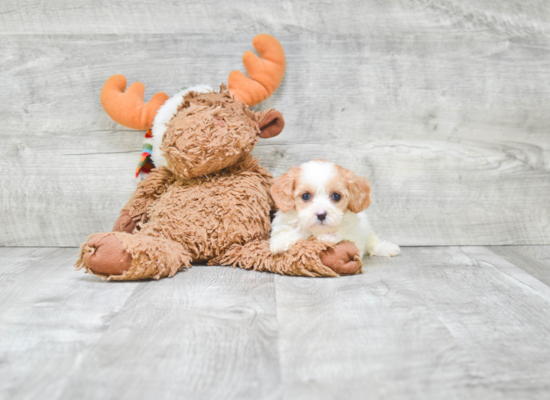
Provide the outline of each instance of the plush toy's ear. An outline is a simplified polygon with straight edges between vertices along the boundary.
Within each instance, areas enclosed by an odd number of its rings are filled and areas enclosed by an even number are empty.
[[[271,189],[271,193],[277,207],[279,209],[283,212],[287,212],[294,208],[295,204],[294,198],[294,194],[295,180],[299,173],[299,169],[293,166],[289,171],[275,179],[274,183]]]
[[[348,179],[348,189],[350,193],[350,200],[348,206],[349,210],[355,213],[358,213],[368,208],[370,204],[370,185],[368,180],[362,177],[360,177],[350,172],[350,176]]]
[[[123,75],[113,75],[105,82],[100,95],[101,102],[105,110],[114,121],[131,129],[146,130],[152,127],[154,119],[159,108],[168,100],[169,96],[163,92],[156,93],[147,104],[144,101],[144,96],[145,86],[141,83],[135,81],[125,92],[127,81]]]
[[[250,106],[255,105],[268,98],[277,88],[281,82],[283,77],[286,65],[286,61],[284,51],[282,46],[278,40],[271,36],[266,34],[260,34],[254,37],[253,42],[254,47],[260,55],[261,59],[249,50],[244,53],[242,58],[248,77],[241,72],[236,70],[231,72],[228,78],[228,89],[237,101],[245,103]]]
[[[262,138],[270,138],[276,136],[281,133],[285,125],[284,119],[281,113],[275,110],[271,110],[264,115],[263,116],[259,123],[260,132],[259,136]]]

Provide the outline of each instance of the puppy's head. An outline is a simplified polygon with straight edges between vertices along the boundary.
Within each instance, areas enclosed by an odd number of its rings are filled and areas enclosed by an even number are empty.
[[[338,229],[346,212],[358,213],[366,209],[370,204],[370,189],[369,182],[364,178],[357,176],[352,172],[330,162],[321,160],[314,160],[297,167],[293,167],[287,172],[276,179],[272,187],[271,192],[277,206],[281,211],[286,212],[296,208],[299,222],[303,227],[315,233],[327,232]]]

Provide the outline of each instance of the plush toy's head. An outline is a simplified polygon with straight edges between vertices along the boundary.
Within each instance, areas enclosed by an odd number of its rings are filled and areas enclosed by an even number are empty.
[[[125,92],[126,80],[122,75],[112,76],[104,85],[101,95],[101,101],[106,111],[116,122],[134,129],[149,129],[144,148],[149,151],[155,167],[166,166],[177,175],[186,178],[208,174],[232,165],[253,149],[258,139],[276,136],[282,131],[284,124],[283,116],[277,111],[254,112],[248,108],[266,99],[275,91],[282,79],[285,67],[285,59],[282,47],[274,37],[262,34],[255,37],[253,43],[261,58],[249,51],[245,52],[243,59],[249,78],[237,71],[230,72],[227,89],[223,84],[218,92],[207,86],[193,87],[182,91],[171,98],[162,92],[156,94],[146,105],[143,100],[144,86],[140,83],[134,83]]]
[[[185,95],[183,103],[179,105],[175,115],[165,126],[165,133],[158,135],[162,137],[162,143],[159,147],[166,160],[167,165],[171,171],[182,177],[187,178],[208,174],[235,164],[242,156],[250,152],[254,147],[259,137],[265,138],[275,136],[282,130],[284,122],[281,115],[278,111],[270,110],[266,112],[252,112],[246,104],[235,101],[223,85],[218,92],[197,93],[192,91]],[[153,159],[158,164],[162,164],[157,154],[153,152]],[[155,139],[158,133],[154,129],[153,134]]]

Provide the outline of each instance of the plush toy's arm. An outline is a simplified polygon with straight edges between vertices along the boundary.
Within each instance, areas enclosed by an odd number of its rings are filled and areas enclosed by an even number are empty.
[[[271,188],[273,184],[274,179],[270,172],[265,168],[259,165],[259,160],[255,158],[249,157],[241,165],[240,163],[239,169],[247,172],[240,172],[244,176],[251,174],[258,178],[262,187],[265,191],[268,198],[270,209],[272,211],[276,211],[275,203],[271,195]]]
[[[273,176],[269,173],[267,169],[258,165],[258,169],[257,172],[260,176],[261,178],[261,182],[262,186],[265,190],[268,196],[269,202],[270,207],[271,211],[276,211],[277,209],[274,201],[271,195],[271,188],[273,184]]]
[[[341,275],[346,275],[360,273],[363,265],[356,246],[349,242],[342,242],[331,248],[328,244],[314,239],[300,241],[284,253],[275,255],[271,252],[268,240],[258,240],[242,245],[233,245],[221,256],[209,261],[208,265],[226,265],[259,271],[266,271],[286,275],[335,277]]]
[[[148,177],[139,183],[136,190],[128,202],[121,211],[122,216],[126,213],[135,223],[146,222],[147,218],[147,212],[149,208],[166,190],[175,180],[174,174],[164,167],[153,169]]]

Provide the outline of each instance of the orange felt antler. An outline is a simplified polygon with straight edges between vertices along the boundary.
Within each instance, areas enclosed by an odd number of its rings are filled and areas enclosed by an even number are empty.
[[[264,34],[259,34],[253,38],[253,46],[262,58],[260,58],[250,51],[246,51],[243,55],[243,63],[249,77],[248,79],[241,71],[233,71],[229,74],[228,83],[229,92],[238,100],[252,106],[268,98],[277,88],[281,82],[284,74],[286,62],[283,48],[279,41],[270,35]]]
[[[125,92],[127,81],[123,75],[113,75],[105,82],[100,95],[101,102],[105,110],[114,121],[129,128],[140,130],[145,130],[151,128],[156,114],[159,108],[168,100],[169,96],[163,92],[159,92],[154,95],[148,103],[144,103],[144,98],[145,86],[139,82],[133,83]]]

